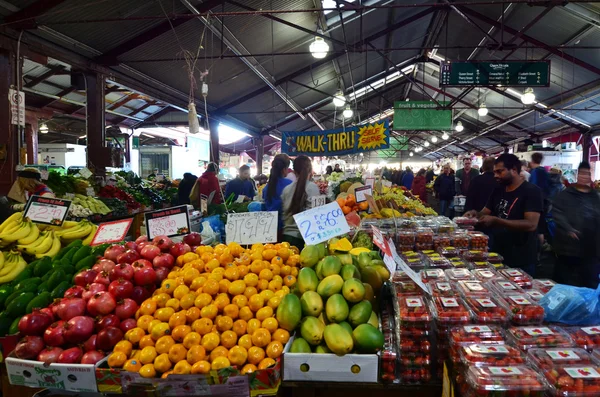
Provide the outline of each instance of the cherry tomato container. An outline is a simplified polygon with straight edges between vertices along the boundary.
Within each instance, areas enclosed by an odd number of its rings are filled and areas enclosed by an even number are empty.
[[[418,369],[406,369],[400,368],[398,376],[401,383],[406,384],[421,384],[426,383],[430,381],[432,377],[430,369],[426,368]]]
[[[422,254],[413,250],[409,250],[404,252],[403,252],[401,256],[404,260],[411,259],[420,259],[422,258]]]
[[[413,257],[406,259],[405,262],[410,268],[414,270],[418,270],[422,269],[426,267],[426,262],[422,257],[416,258],[417,257]]]
[[[431,290],[433,296],[457,296],[457,291],[453,284],[449,282],[445,281],[429,281],[428,284]]]
[[[533,278],[528,274],[524,271],[520,269],[510,268],[506,268],[498,271],[498,273],[510,281],[516,284],[523,289],[528,289],[532,288],[533,284]]]
[[[471,271],[475,279],[484,282],[494,279],[503,277],[499,275],[497,271],[492,268],[475,268]]]
[[[441,281],[445,281],[447,280],[443,269],[427,269],[420,272],[422,280],[425,282],[432,281],[440,280]]]
[[[502,278],[493,279],[487,282],[489,288],[496,291],[499,295],[512,294],[525,294],[524,290],[514,283],[505,279],[504,277],[500,277]],[[498,273],[500,276],[502,274]]]
[[[515,325],[528,325],[541,324],[544,319],[544,308],[534,301],[525,293],[520,294],[505,294],[503,297],[512,315],[511,318],[511,323]]]
[[[543,397],[548,389],[545,379],[533,369],[525,365],[517,365],[515,366],[470,366],[466,373],[466,388],[462,394],[463,397]]]
[[[487,261],[487,252],[486,252],[482,250],[473,249],[469,249],[471,250],[464,251],[463,254],[463,258],[468,261],[470,262],[474,262]]]
[[[526,293],[533,301],[538,302],[544,297],[545,293],[535,288],[530,289],[524,291],[526,292]]]
[[[461,228],[465,226],[470,226],[474,227],[477,223],[478,222],[477,218],[463,217],[456,217],[452,219],[456,224],[457,226]]]
[[[404,338],[400,341],[399,348],[399,352],[401,353],[401,357],[406,353],[422,353],[420,354],[427,353],[427,356],[431,350],[431,341],[427,338]]]
[[[396,248],[397,252],[401,253],[402,254],[408,252],[412,252],[414,249],[414,245],[398,245],[397,243]]]
[[[445,272],[446,278],[451,281],[457,282],[461,280],[474,280],[474,278],[472,274],[468,269],[464,268],[453,268],[449,269],[446,269]]]
[[[593,358],[593,356],[584,349],[578,348],[532,348],[527,351],[527,357],[532,366],[538,368],[542,371],[550,370],[557,366],[566,365],[594,365],[598,364],[597,360]]]
[[[449,258],[459,257],[458,256],[458,250],[456,247],[450,246],[446,246],[438,248],[437,249],[438,253],[444,257]]]
[[[392,277],[392,281],[393,283],[405,281],[412,281],[411,278],[403,271],[397,270],[393,273]]]
[[[487,261],[492,264],[501,264],[504,260],[504,259],[500,254],[493,252],[488,252],[488,257]]]
[[[419,227],[415,229],[416,235],[416,243],[419,244],[423,245],[428,244],[432,246],[433,246],[433,241],[434,233],[432,229],[431,228],[423,227]]]
[[[400,356],[400,364],[401,368],[406,369],[428,369],[431,364],[431,357],[429,354],[415,353],[407,353],[403,352]]]
[[[505,324],[509,321],[510,316],[505,303],[500,301],[500,299],[488,295],[486,296],[479,294],[474,295],[468,295],[464,298],[466,303],[472,312],[474,322],[481,324]]]
[[[403,327],[405,324],[409,326],[417,326],[417,324],[423,325],[429,328],[429,324],[433,318],[429,309],[423,297],[418,295],[414,295],[412,296],[406,296],[398,298],[398,302],[400,326]]]
[[[522,326],[520,327],[512,327],[507,330],[506,338],[508,342],[524,351],[534,348],[565,348],[574,347],[574,343],[568,333],[560,327],[556,326]]]
[[[556,283],[556,282],[550,279],[534,279],[533,282],[533,288],[536,288],[545,294],[549,292]]]
[[[395,290],[398,297],[404,296],[421,295],[424,293],[421,289],[414,281],[410,280],[411,281],[403,281],[394,283]]]
[[[446,269],[448,269],[452,267],[450,261],[446,258],[436,253],[436,254],[428,256],[427,258],[429,262],[429,266],[433,268]]]
[[[451,245],[454,247],[461,249],[468,249],[470,245],[470,236],[466,233],[462,232],[462,233],[458,232],[452,235],[451,236]]]
[[[595,326],[575,327],[565,327],[564,329],[568,332],[575,343],[575,345],[586,350],[590,352],[595,351],[593,352],[600,351],[600,330],[600,324]]]
[[[471,321],[471,316],[461,297],[443,297],[440,296],[432,298],[432,310],[437,326],[448,327],[453,325],[466,324]]]
[[[600,396],[600,366],[596,365],[581,365],[568,365],[558,366],[543,372],[550,386],[550,396],[559,397],[595,397]]]
[[[491,296],[492,292],[485,283],[477,280],[459,280],[456,284],[458,290],[460,294],[465,295],[470,295]]]
[[[412,230],[408,229],[400,229],[396,234],[396,241],[398,245],[414,246],[416,237],[416,232]]]
[[[460,358],[459,349],[461,346],[475,344],[483,344],[500,345],[505,344],[504,331],[499,326],[493,325],[484,325],[479,324],[475,325],[469,325],[454,327],[450,329],[448,338],[450,342],[449,356],[456,365],[460,362]]]
[[[434,249],[437,250],[443,247],[451,246],[451,239],[449,235],[445,234],[439,234],[434,236],[434,240],[433,241],[434,245]]]
[[[469,262],[471,268],[474,269],[487,269],[493,266],[492,265],[492,264],[487,261],[476,261],[474,262]]]
[[[452,257],[454,258],[449,258],[450,263],[453,268],[469,268],[469,264],[459,257]]]
[[[478,365],[495,366],[504,366],[509,365],[511,366],[525,364],[526,360],[519,350],[511,346],[507,345],[481,344],[470,344],[468,345],[464,345],[459,348],[460,359],[462,364],[466,366]]]
[[[472,250],[476,250],[487,251],[488,249],[489,237],[483,233],[475,232],[476,233],[470,232],[470,247]]]

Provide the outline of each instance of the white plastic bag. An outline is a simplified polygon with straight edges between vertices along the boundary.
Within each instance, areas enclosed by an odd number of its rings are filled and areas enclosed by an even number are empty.
[[[211,224],[207,221],[202,222],[201,241],[202,245],[210,245],[215,242],[216,234],[210,225]]]

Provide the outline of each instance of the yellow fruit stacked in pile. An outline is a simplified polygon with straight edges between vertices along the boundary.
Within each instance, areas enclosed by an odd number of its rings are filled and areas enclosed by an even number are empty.
[[[286,243],[274,244],[255,244],[248,250],[235,243],[217,245],[213,248],[208,246],[198,247],[195,253],[188,253],[177,258],[176,265],[152,296],[141,304],[136,316],[138,326],[126,332],[124,339],[115,348],[108,360],[109,366],[138,372],[145,377],[167,376],[171,374],[205,374],[210,371],[236,365],[243,373],[249,373],[275,364],[290,336],[288,331],[279,327],[275,314],[282,299],[295,284],[300,260],[298,249]]]

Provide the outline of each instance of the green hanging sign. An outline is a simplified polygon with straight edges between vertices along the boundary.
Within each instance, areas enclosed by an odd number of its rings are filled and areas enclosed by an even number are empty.
[[[393,130],[452,130],[452,109],[438,109],[439,105],[433,101],[396,101],[394,104],[394,113]],[[440,105],[446,106],[451,102],[447,101],[439,101]]]

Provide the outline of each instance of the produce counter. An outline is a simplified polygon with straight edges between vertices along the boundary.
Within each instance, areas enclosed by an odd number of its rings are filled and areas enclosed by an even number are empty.
[[[378,397],[399,397],[403,396],[422,397],[440,397],[442,390],[442,383],[437,383],[415,386],[394,384],[370,383],[352,383],[330,382],[292,382],[284,381],[280,387],[278,393],[278,397],[363,397],[366,395],[375,395]]]

